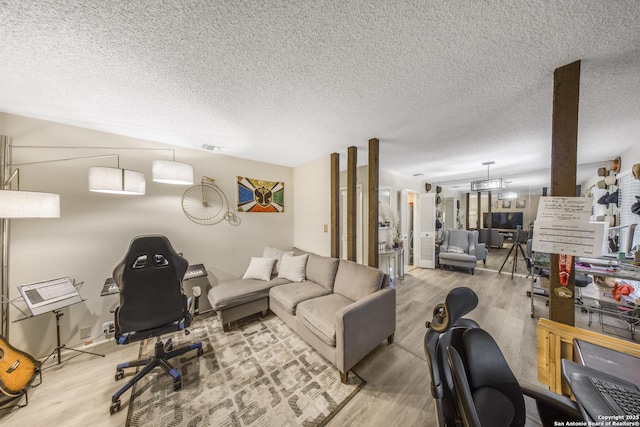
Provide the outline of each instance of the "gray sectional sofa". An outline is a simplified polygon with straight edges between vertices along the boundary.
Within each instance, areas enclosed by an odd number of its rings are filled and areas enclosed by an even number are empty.
[[[321,256],[294,248],[292,252],[297,260],[306,257],[303,276],[305,281],[293,281],[273,274],[268,281],[245,278],[221,283],[211,288],[208,294],[212,307],[216,310],[223,324],[223,329],[227,331],[231,322],[256,313],[266,314],[268,308],[340,370],[342,382],[347,382],[349,370],[384,340],[392,344],[396,326],[396,303],[395,288],[389,286],[389,277],[377,269],[346,260]]]

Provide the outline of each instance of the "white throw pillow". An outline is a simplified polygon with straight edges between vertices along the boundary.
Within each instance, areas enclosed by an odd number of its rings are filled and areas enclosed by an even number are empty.
[[[280,270],[278,274],[278,278],[284,278],[296,282],[302,282],[306,280],[305,271],[306,273],[306,265],[308,257],[308,253],[300,256],[293,256],[285,253],[282,257],[281,261]]]
[[[268,281],[271,279],[274,263],[275,265],[276,259],[274,258],[266,258],[252,257],[250,263],[250,264],[243,277],[243,279],[254,279]]]
[[[294,251],[285,251],[275,248],[269,247],[265,247],[262,257],[267,258],[275,258],[276,262],[274,265],[273,273],[278,273],[280,264],[280,261],[284,253],[294,256]]]

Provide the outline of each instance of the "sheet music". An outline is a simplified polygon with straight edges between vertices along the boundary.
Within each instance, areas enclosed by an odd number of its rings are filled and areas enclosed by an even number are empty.
[[[24,285],[18,287],[20,292],[32,314],[35,315],[79,302],[81,298],[73,283],[69,277],[63,277]]]
[[[541,197],[536,220],[534,224],[533,251],[540,252],[562,254],[578,256],[584,256],[599,257],[602,252],[602,247],[604,228],[601,223],[589,223],[592,202],[592,198],[576,197]]]

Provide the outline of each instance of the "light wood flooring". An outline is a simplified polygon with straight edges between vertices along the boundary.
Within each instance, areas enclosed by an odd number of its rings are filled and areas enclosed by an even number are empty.
[[[517,378],[532,384],[537,384],[535,330],[537,319],[530,316],[530,298],[526,295],[531,286],[531,279],[527,279],[524,262],[519,255],[517,272],[511,280],[511,265],[508,260],[501,275],[497,273],[508,252],[508,248],[491,251],[486,268],[477,267],[474,276],[463,270],[413,269],[401,280],[396,280],[397,298],[397,328],[394,344],[388,345],[385,341],[353,369],[368,384],[329,422],[328,426],[435,426],[433,402],[429,390],[429,375],[423,348],[426,321],[431,319],[434,305],[443,301],[449,290],[459,286],[468,286],[478,294],[480,306],[468,316],[474,319],[496,339]],[[120,384],[114,381],[115,365],[120,362],[135,359],[139,349],[139,345],[119,346],[110,341],[89,349],[107,356],[80,355],[71,359],[74,353],[63,354],[63,364],[44,368],[42,384],[30,391],[28,407],[0,411],[0,425],[5,426],[121,426],[125,424],[130,392],[122,396],[122,410],[114,415],[109,414],[110,397]],[[548,317],[543,298],[535,297],[536,315]],[[586,314],[576,310],[576,326],[587,328]],[[601,326],[596,322],[590,329],[602,332]]]

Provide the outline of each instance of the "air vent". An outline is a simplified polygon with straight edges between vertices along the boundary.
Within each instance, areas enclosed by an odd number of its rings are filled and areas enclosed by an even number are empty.
[[[206,144],[203,144],[202,147],[204,150],[211,151],[220,151],[222,147],[218,146]]]

